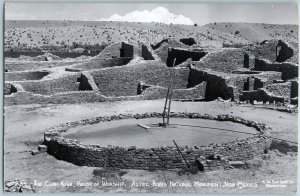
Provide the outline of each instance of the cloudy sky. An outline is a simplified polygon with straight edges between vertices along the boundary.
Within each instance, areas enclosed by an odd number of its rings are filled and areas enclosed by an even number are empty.
[[[229,3],[197,3],[146,3],[7,3],[5,6],[5,16],[6,20],[66,20],[119,21],[142,22],[157,22],[192,25],[195,23],[202,25],[213,22],[253,22],[279,24],[298,24],[298,15],[297,4],[295,3],[244,3],[237,4]]]

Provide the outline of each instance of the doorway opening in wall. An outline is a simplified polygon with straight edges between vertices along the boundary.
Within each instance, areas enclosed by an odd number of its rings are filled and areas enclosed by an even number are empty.
[[[124,57],[124,48],[120,48],[120,57]]]
[[[276,47],[276,57],[279,56],[281,48],[281,46],[279,45],[277,46]]]
[[[244,56],[244,68],[249,68],[249,55],[245,53]]]
[[[249,79],[248,77],[246,82],[244,82],[243,92],[244,91],[249,91]]]

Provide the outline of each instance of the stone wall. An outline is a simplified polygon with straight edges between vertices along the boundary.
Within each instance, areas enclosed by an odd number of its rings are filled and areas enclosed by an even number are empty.
[[[214,72],[215,71],[202,70],[195,68],[191,68],[188,83],[188,87],[192,87],[204,81],[207,82],[205,94],[205,100],[212,100],[216,99],[220,97],[224,99],[239,100],[241,94],[243,94],[243,91],[250,91],[259,89],[271,84],[273,84],[274,80],[279,80],[281,77],[281,73],[277,72],[256,72],[252,73],[242,74],[244,72],[237,72],[240,74],[230,74]]]
[[[132,58],[138,55],[139,53],[139,47],[135,45],[126,43],[124,42],[117,42],[108,46],[103,50],[96,56],[95,55],[94,59],[105,59],[118,58],[122,57],[121,54],[121,53],[120,49],[124,48],[124,55],[123,57],[127,57]]]
[[[181,42],[186,45],[191,46],[197,43],[195,42],[194,38],[188,37],[190,38],[184,38],[180,39],[180,43]]]
[[[200,100],[205,98],[205,94],[207,82],[202,82],[194,87],[185,89],[174,89],[173,92],[172,99],[179,100]],[[144,91],[143,91],[142,95],[147,99],[162,99],[166,97],[167,92],[167,88],[162,87],[158,86],[151,86]]]
[[[281,80],[282,76],[282,73],[280,72],[270,71],[266,71],[268,72],[262,72],[259,74],[255,74],[253,77],[255,78],[254,85],[254,90],[265,87],[265,86],[273,84],[275,80],[276,81]]]
[[[25,91],[31,92],[37,94],[48,95],[56,93],[72,91],[78,91],[79,89],[79,85],[80,83],[76,80],[80,77],[80,73],[75,73],[77,74],[69,74],[65,76],[62,76],[58,78],[49,79],[40,81],[20,82],[18,83],[21,84]]]
[[[294,52],[292,48],[287,45],[287,44],[280,40],[278,41],[277,50],[277,54],[276,61],[279,62],[284,62],[289,59],[294,55]]]
[[[46,130],[44,134],[44,142],[48,147],[47,152],[58,159],[67,161],[81,166],[104,167],[108,167],[132,169],[143,169],[150,170],[157,169],[161,170],[182,168],[186,167],[184,162],[180,154],[175,146],[169,146],[150,148],[144,148],[110,146],[106,147],[97,145],[85,145],[74,140],[63,138],[59,133],[68,131],[68,129],[80,125],[86,125],[116,120],[134,118],[139,119],[143,118],[162,117],[161,113],[147,113],[143,114],[123,114],[111,116],[105,116],[62,124],[53,127]],[[198,118],[232,122],[244,124],[256,128],[258,132],[250,137],[245,139],[236,140],[231,142],[220,144],[211,144],[208,146],[184,146],[178,146],[189,165],[194,165],[197,160],[205,161],[209,162],[214,157],[220,162],[210,165],[211,170],[221,167],[227,167],[229,161],[245,161],[253,158],[258,155],[263,153],[269,146],[271,141],[268,136],[270,128],[264,124],[228,115],[223,115],[213,116],[205,114],[191,113],[171,113],[171,117],[182,118]]]
[[[42,62],[34,61],[30,61],[28,62],[5,62],[5,69],[9,72],[17,71],[40,70],[54,67],[65,66],[70,65],[75,63],[73,61],[64,61]],[[77,63],[84,62],[79,60],[76,63]]]
[[[136,46],[123,42],[122,41],[121,49],[119,49],[124,51],[120,53],[124,53],[119,55],[121,56],[119,57],[132,58],[137,57],[139,55],[138,46]]]
[[[288,45],[291,49],[292,47],[293,52],[293,56],[290,58],[286,60],[286,62],[290,62],[298,64],[299,60],[299,44],[295,42],[289,42]]]
[[[97,85],[96,85],[93,77],[89,71],[85,71],[81,72],[81,77],[85,78],[87,78],[83,80],[88,80],[86,81],[93,91],[98,92],[99,90]],[[81,80],[80,78],[79,80]]]
[[[77,81],[80,82],[79,87],[79,89],[80,91],[93,90],[93,89],[90,83],[89,84],[89,79],[86,75],[82,74],[81,73],[80,79],[79,77]]]
[[[256,58],[261,59],[265,59],[271,62],[289,62],[298,63],[298,44],[296,43],[290,42],[292,43],[286,43],[281,40],[267,40],[265,41],[264,41],[258,45],[247,46],[243,48],[248,54],[250,54]]]
[[[114,57],[115,58],[119,58],[120,56],[120,49],[122,46],[122,42],[118,42],[111,44],[107,46],[97,55],[92,59],[110,59]]]
[[[175,65],[181,64],[182,63],[188,59],[190,58],[194,61],[198,61],[207,54],[206,52],[202,51],[198,51],[189,49],[177,48],[169,48],[168,51],[168,55],[167,60],[166,62],[168,67],[172,67],[174,62],[175,57],[176,59]]]
[[[188,81],[188,87],[193,87],[198,84],[199,84],[204,81],[208,82],[207,83],[206,87],[205,98],[208,100],[212,100],[217,98],[220,97],[224,99],[230,99],[234,100],[233,88],[227,85],[225,78],[220,75],[219,75],[205,71],[200,70],[192,68],[190,71],[190,73]]]
[[[240,101],[255,101],[253,100],[267,102],[271,103],[276,102],[283,103],[284,101],[284,97],[272,95],[272,94],[268,92],[264,89],[257,89],[259,90],[251,91],[244,91],[242,95],[240,95]]]
[[[224,49],[224,50],[216,52],[212,52],[208,54],[204,57],[198,62],[194,62],[195,66],[196,67],[200,69],[204,69],[225,73],[232,73],[233,71],[244,67],[244,51],[241,49]]]
[[[132,45],[127,44],[123,42],[122,41],[122,45],[120,49],[120,57],[126,57],[133,58],[134,54],[134,49]]]
[[[206,100],[213,100],[219,97],[225,99],[238,100],[244,91],[256,90],[272,84],[274,80],[280,80],[281,72],[255,72],[247,74],[239,73],[241,74],[228,74],[199,70],[195,67],[187,68],[167,68],[166,66],[155,61],[135,65],[131,65],[115,68],[107,68],[79,73],[70,73],[66,76],[39,81],[21,82],[14,82],[14,85],[18,85],[22,88],[16,93],[5,100],[5,105],[17,104],[44,103],[72,103],[81,103],[103,101],[132,100],[157,99],[165,98],[166,91],[168,86],[171,81],[171,71],[174,75],[174,99],[193,100],[205,99]],[[87,95],[87,100],[81,99],[80,96],[84,96],[84,94],[76,94],[76,91],[92,91],[92,93]],[[148,88],[143,90],[143,93],[138,93],[138,85],[141,83],[147,84]],[[79,96],[78,99],[71,97],[75,94]],[[24,95],[19,92],[29,92]],[[24,101],[19,97],[24,96]],[[46,97],[39,95],[48,95]],[[259,95],[257,93],[252,94]]]
[[[291,94],[291,82],[286,82],[284,83],[277,83],[270,85],[266,85],[268,86],[264,87],[265,91],[269,93],[267,94],[271,94],[278,97],[284,97],[284,99],[286,102],[290,102]]]
[[[151,47],[155,50],[159,48],[163,43],[168,43],[168,39],[163,39],[163,40],[154,45],[155,44],[151,44]]]
[[[143,45],[142,46],[142,56],[144,59],[145,60],[155,60],[155,59],[152,54],[152,52],[149,46]]]
[[[299,97],[298,96],[298,80],[293,80],[295,81],[291,81],[291,98]]]
[[[269,61],[265,60],[257,59],[255,61],[255,65],[254,70],[263,71],[274,71],[281,72],[282,74],[282,80],[286,80],[296,78],[294,77],[298,77],[298,67],[296,64],[292,63],[287,63],[289,62],[283,63],[273,63]]]
[[[165,98],[170,79],[171,71],[174,71],[175,75],[175,87],[173,95],[173,99],[204,99],[206,87],[206,82],[199,82],[199,84],[187,89],[189,70],[188,68],[177,68],[173,70],[163,65],[158,65],[157,62],[153,62],[153,63],[128,67],[119,71],[115,69],[106,69],[111,75],[101,72],[106,70],[88,71],[84,71],[80,73],[70,73],[66,76],[39,81],[29,82],[14,82],[13,84],[18,90],[14,93],[10,95],[12,85],[8,83],[6,84],[5,93],[5,105],[39,104],[54,104],[77,103],[99,102],[108,101],[137,100],[143,100],[160,99]],[[141,94],[137,95],[138,85],[141,81],[145,81],[149,88],[145,89]],[[100,72],[106,77],[106,81],[97,80],[98,72]],[[113,78],[119,74],[124,82],[120,82],[115,78]],[[97,85],[95,81],[107,82],[107,84]],[[108,92],[108,95],[103,94],[103,92]],[[148,71],[143,71],[145,69]]]
[[[8,93],[5,97],[4,105],[13,105],[36,104],[64,104],[85,103],[98,102],[113,101],[136,100],[144,100],[161,99],[165,98],[167,90],[166,88],[157,86],[152,86],[146,89],[142,94],[133,96],[129,96],[109,97],[105,96],[100,93],[98,88],[93,81],[93,77],[88,75],[86,72],[83,77],[88,79],[87,81],[93,90],[76,91],[62,92],[54,94],[48,95],[34,94],[31,92],[25,92],[24,89],[10,95]],[[205,87],[206,83],[204,82],[192,88],[186,89],[175,89],[173,95],[174,99],[203,99],[205,94]]]
[[[132,59],[133,58],[112,58],[110,59],[94,59],[84,63],[80,64],[75,64],[77,65],[70,67],[74,70],[78,70],[79,71],[84,70],[99,69],[108,67],[121,66],[128,64]],[[69,67],[68,69],[70,69]]]
[[[6,83],[5,81],[4,88],[4,95],[9,95],[18,91],[17,90],[11,83]]]
[[[156,53],[162,61],[162,62],[167,63],[168,53],[169,48],[190,48],[186,45],[181,43],[182,42],[177,42],[176,40],[168,39],[167,38],[165,42],[165,40],[161,40],[163,41],[157,44],[158,48],[153,46],[152,48],[154,49]]]
[[[141,82],[151,85],[158,86],[167,87],[171,81],[171,71],[175,71],[174,88],[177,89],[183,89],[187,87],[188,80],[189,70],[188,68],[181,68],[172,70],[171,68],[167,68],[165,65],[161,65],[156,62],[148,63],[128,66],[118,67],[110,69],[110,68],[98,70],[91,73],[92,74],[101,94],[108,96],[130,96],[137,95],[137,91],[138,83]]]
[[[43,78],[43,77],[48,75],[50,73],[46,71],[30,71],[28,72],[6,72],[5,75],[5,81],[14,81],[31,80],[39,80]]]
[[[298,105],[298,97],[294,97],[296,98],[291,98],[291,102],[290,103],[294,105]]]
[[[251,54],[250,54],[247,52],[245,52],[244,55],[244,60],[243,65],[244,63],[243,67],[248,69],[252,69],[254,68],[255,60],[255,56]]]
[[[60,93],[49,95],[34,94],[30,92],[18,92],[8,96],[5,96],[5,100],[4,103],[6,106],[13,105],[37,104],[70,104],[81,103],[102,102],[107,101],[106,97],[96,92],[92,91],[74,91],[72,92],[68,92]]]
[[[250,46],[245,47],[248,52],[249,50],[250,54],[251,54],[255,56],[255,58],[266,59],[272,62],[275,62],[277,57],[277,49],[278,41],[276,40],[268,40],[264,41],[258,45]]]
[[[191,88],[185,89],[178,89],[174,90],[172,98],[178,100],[194,100],[205,99],[205,97],[207,82],[205,81]]]

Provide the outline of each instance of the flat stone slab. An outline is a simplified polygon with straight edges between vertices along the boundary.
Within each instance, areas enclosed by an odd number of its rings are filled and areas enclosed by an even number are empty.
[[[39,145],[38,148],[39,151],[47,151],[47,146],[45,145]]]
[[[245,166],[245,163],[241,161],[229,161],[229,165],[233,166],[234,167],[239,168]]]
[[[148,126],[143,124],[136,124],[139,126],[146,129],[150,129],[151,127]]]
[[[11,187],[15,185],[15,182],[11,181],[12,182],[7,182],[6,185],[6,187],[10,188]]]

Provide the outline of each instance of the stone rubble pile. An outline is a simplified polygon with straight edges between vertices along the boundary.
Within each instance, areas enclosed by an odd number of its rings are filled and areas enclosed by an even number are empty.
[[[36,191],[33,185],[28,185],[25,180],[15,179],[16,180],[8,181],[6,182],[4,186],[4,191],[7,192],[13,192],[30,193],[35,193]]]

